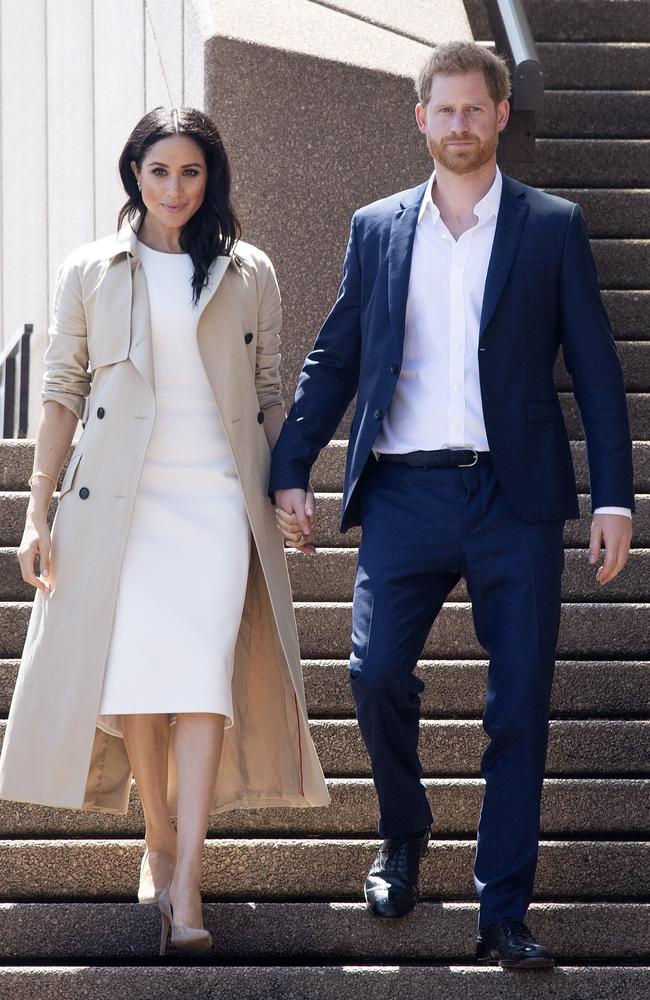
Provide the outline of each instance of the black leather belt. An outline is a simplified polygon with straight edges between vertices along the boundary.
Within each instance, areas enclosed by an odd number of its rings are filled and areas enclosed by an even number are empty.
[[[479,452],[473,449],[461,449],[452,448],[432,451],[417,451],[401,454],[380,454],[378,458],[379,462],[401,463],[416,467],[436,467],[465,468],[472,467],[478,464],[487,464],[490,460],[490,452]]]

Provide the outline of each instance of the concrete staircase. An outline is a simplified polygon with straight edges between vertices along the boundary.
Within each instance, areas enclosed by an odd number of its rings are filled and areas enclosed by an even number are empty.
[[[316,472],[320,517],[320,552],[316,558],[289,555],[313,733],[332,792],[332,809],[231,814],[213,819],[205,856],[206,921],[215,938],[215,955],[201,961],[157,958],[158,911],[134,903],[144,824],[135,792],[126,817],[68,812],[0,802],[0,997],[13,1000],[86,997],[195,998],[329,998],[337,996],[451,1000],[542,1000],[640,1000],[650,994],[650,505],[650,224],[648,96],[644,91],[650,45],[650,12],[646,0],[527,0],[549,90],[535,165],[514,171],[519,178],[565,195],[583,204],[624,368],[635,446],[638,504],[633,555],[623,576],[603,590],[595,585],[586,558],[588,520],[567,524],[563,614],[542,825],[543,839],[531,925],[561,960],[554,972],[520,976],[472,966],[476,911],[471,880],[472,849],[481,793],[478,766],[484,739],[480,721],[486,663],[474,637],[465,590],[457,588],[429,639],[420,671],[425,680],[421,749],[436,820],[432,853],[422,867],[423,902],[412,916],[399,923],[373,921],[360,903],[361,881],[376,849],[376,809],[368,763],[357,728],[346,676],[356,533],[338,536],[336,524],[346,442],[334,442],[321,457]],[[30,610],[31,591],[21,582],[15,557],[27,500],[26,482],[32,466],[32,443],[12,441],[0,444],[0,717],[7,715]],[[588,487],[583,435],[562,366],[557,373],[583,495]],[[480,2],[467,0],[475,38],[490,38]]]

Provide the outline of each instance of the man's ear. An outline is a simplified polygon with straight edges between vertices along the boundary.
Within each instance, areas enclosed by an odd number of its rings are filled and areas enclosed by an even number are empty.
[[[510,104],[508,99],[506,99],[497,105],[497,128],[499,132],[502,132],[505,128],[509,119],[510,111]]]

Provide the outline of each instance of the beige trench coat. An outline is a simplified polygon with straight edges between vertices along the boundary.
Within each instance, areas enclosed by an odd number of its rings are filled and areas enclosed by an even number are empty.
[[[123,742],[95,727],[121,569],[137,488],[156,410],[152,347],[147,288],[134,231],[128,225],[115,236],[82,247],[69,257],[60,271],[42,399],[60,401],[85,423],[64,477],[51,540],[57,587],[51,596],[37,591],[0,761],[0,797],[55,806],[126,812],[132,775]],[[322,806],[330,801],[308,726],[298,643],[284,548],[267,494],[269,451],[262,423],[263,409],[280,402],[279,365],[280,298],[273,270],[266,254],[241,242],[232,255],[214,261],[197,332],[198,343],[243,489],[253,540],[246,599],[236,649],[233,682],[234,726],[227,730],[213,801],[213,811],[270,806]],[[175,812],[175,775],[171,766],[169,794],[170,809]]]

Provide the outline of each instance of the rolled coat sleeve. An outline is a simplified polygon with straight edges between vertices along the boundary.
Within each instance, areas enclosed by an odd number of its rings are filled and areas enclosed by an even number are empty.
[[[282,322],[281,297],[272,263],[266,258],[266,275],[258,305],[258,327],[255,376],[255,386],[261,410],[283,403],[280,370],[280,333]]]
[[[45,372],[42,389],[42,402],[57,401],[75,413],[78,419],[82,418],[86,399],[90,390],[91,375],[88,369],[87,331],[81,291],[81,283],[78,265],[73,258],[69,258],[61,267],[58,274],[55,295],[53,321],[49,329],[49,342],[45,355]]]

